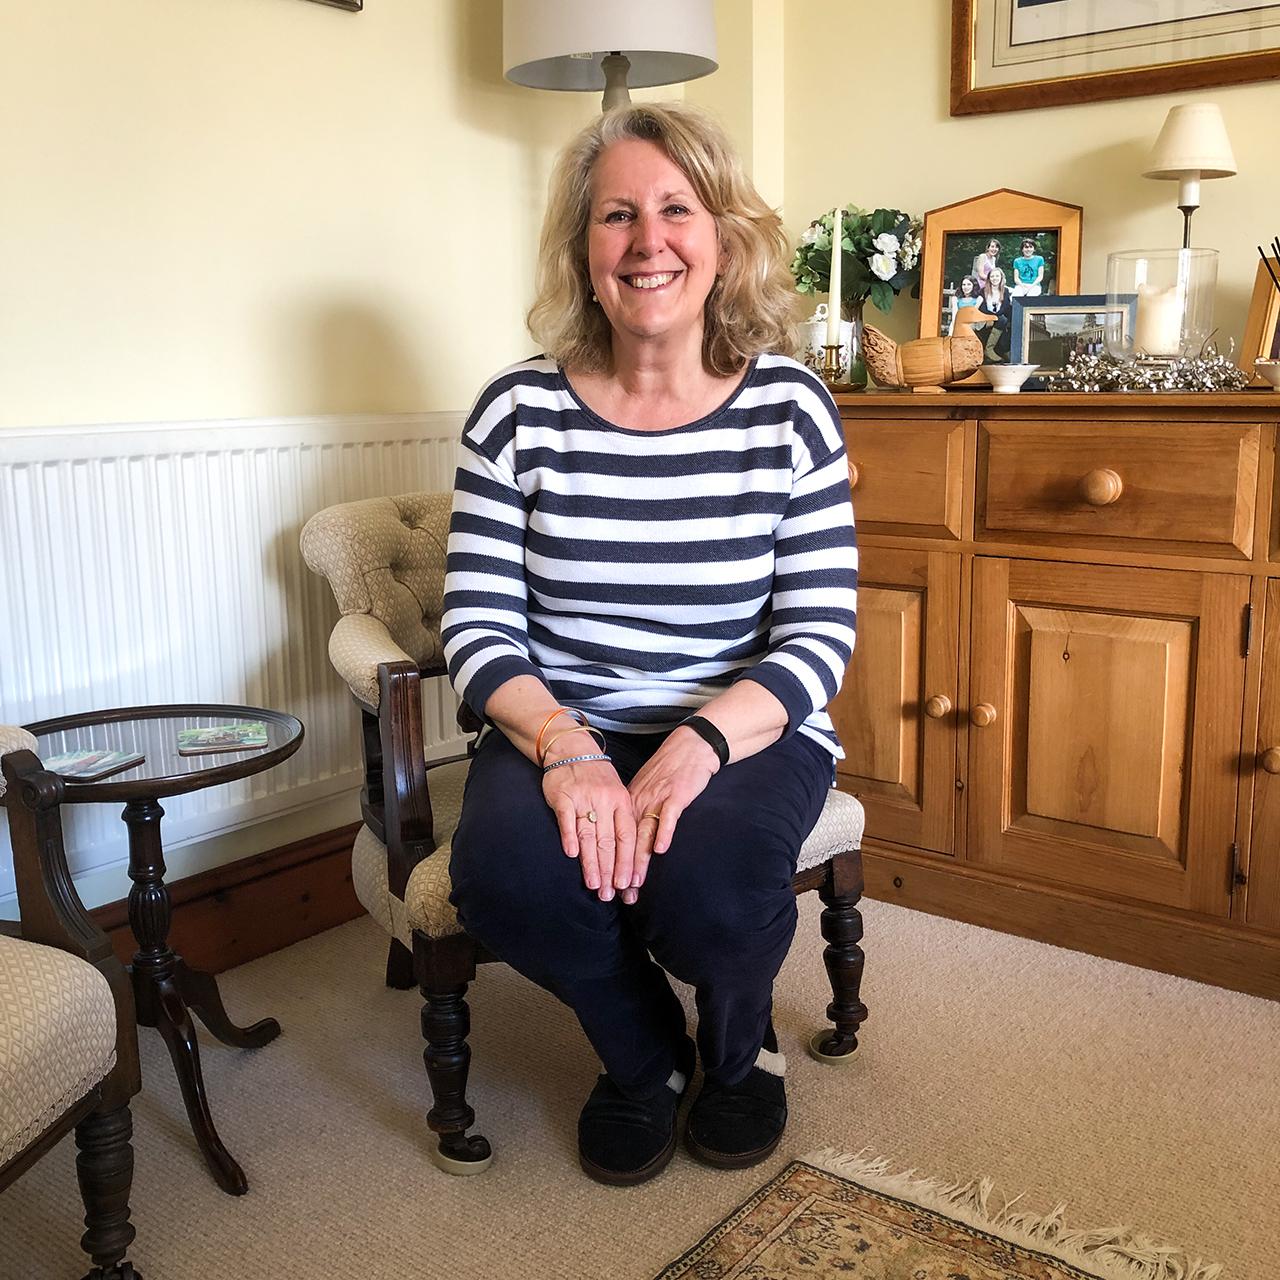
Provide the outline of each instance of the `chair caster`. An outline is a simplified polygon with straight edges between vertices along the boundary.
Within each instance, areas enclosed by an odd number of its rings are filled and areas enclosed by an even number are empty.
[[[814,1033],[807,1045],[810,1056],[823,1063],[835,1065],[846,1065],[852,1061],[854,1052],[857,1047],[856,1035],[844,1035],[830,1028],[825,1028]]]
[[[429,1157],[434,1165],[444,1172],[453,1176],[470,1176],[485,1172],[492,1162],[492,1151],[486,1139],[479,1135],[449,1135],[442,1138],[439,1144],[428,1151]]]

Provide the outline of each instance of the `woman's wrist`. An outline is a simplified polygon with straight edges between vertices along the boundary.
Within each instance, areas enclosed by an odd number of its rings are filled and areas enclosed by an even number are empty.
[[[544,768],[567,757],[602,751],[604,747],[597,741],[596,732],[587,727],[579,725],[574,727],[550,734],[538,760],[539,765]]]

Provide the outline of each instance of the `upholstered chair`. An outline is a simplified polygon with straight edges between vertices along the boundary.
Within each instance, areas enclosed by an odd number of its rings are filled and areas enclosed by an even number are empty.
[[[12,1183],[73,1128],[78,1149],[77,1173],[84,1204],[86,1230],[80,1242],[94,1264],[85,1280],[141,1280],[124,1256],[135,1235],[128,1208],[133,1166],[129,1101],[140,1086],[133,1002],[129,979],[106,937],[87,915],[74,889],[65,859],[59,812],[61,781],[43,769],[34,752],[36,740],[21,729],[0,725],[0,794],[8,814],[18,892],[20,937],[0,933],[0,1190]]]
[[[329,642],[330,661],[349,687],[360,711],[366,778],[360,798],[364,823],[353,848],[353,879],[358,898],[390,937],[385,980],[393,987],[418,986],[426,1003],[422,1015],[426,1067],[434,1098],[427,1122],[440,1139],[432,1160],[451,1174],[480,1173],[492,1159],[488,1141],[469,1130],[476,1119],[464,1096],[469,1066],[467,989],[479,964],[493,958],[462,930],[450,901],[450,842],[459,818],[467,757],[429,764],[424,757],[422,682],[446,679],[440,628],[451,495],[446,493],[422,493],[339,504],[313,515],[302,531],[301,548],[308,567],[329,581],[340,613]],[[817,889],[825,904],[821,917],[825,961],[834,994],[826,1014],[834,1025],[814,1035],[809,1051],[824,1062],[844,1062],[857,1046],[856,1033],[867,1012],[858,995],[864,962],[860,913],[862,808],[856,799],[833,789],[816,828],[801,850],[795,892]],[[458,720],[467,729],[480,727],[464,705]]]

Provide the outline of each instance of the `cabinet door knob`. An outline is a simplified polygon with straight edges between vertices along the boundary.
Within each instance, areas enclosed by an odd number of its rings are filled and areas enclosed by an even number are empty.
[[[1124,487],[1122,477],[1116,472],[1108,468],[1091,470],[1080,480],[1079,489],[1085,501],[1092,505],[1101,507],[1112,504],[1121,497]]]
[[[987,727],[995,722],[997,718],[997,712],[995,707],[987,703],[979,703],[972,707],[970,714],[971,723],[977,727]]]
[[[1280,774],[1280,747],[1271,747],[1262,752],[1260,758],[1261,767],[1269,774]]]
[[[856,488],[860,479],[860,472],[856,463],[850,458],[847,463],[850,486],[851,490]]]
[[[951,711],[952,707],[951,700],[944,693],[928,697],[924,707],[925,713],[928,717],[935,719],[941,719]]]

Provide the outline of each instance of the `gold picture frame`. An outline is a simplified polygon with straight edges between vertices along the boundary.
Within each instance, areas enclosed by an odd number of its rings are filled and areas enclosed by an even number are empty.
[[[1254,361],[1261,358],[1280,359],[1280,292],[1276,288],[1264,262],[1259,261],[1238,366],[1260,384],[1264,381],[1255,374]],[[1280,258],[1268,258],[1272,269],[1280,277]]]
[[[1083,214],[1081,206],[1004,188],[929,211],[924,217],[921,261],[919,337],[932,337],[945,333],[948,320],[963,303],[965,287],[956,261],[970,258],[970,249],[980,241],[998,244],[993,266],[999,267],[1012,296],[1027,297],[1079,293]],[[1029,238],[1043,259],[1036,292],[1014,293],[1018,247]],[[980,371],[963,380],[966,384],[985,382]],[[998,321],[992,327],[987,341],[1002,336]],[[1013,338],[1008,316],[1003,331]],[[992,363],[1000,357],[994,350]]]
[[[1225,7],[1210,0],[1183,0],[1152,22],[1152,0],[1112,0],[1104,7],[1082,0],[952,0],[951,116],[991,113],[1176,92],[1280,78],[1280,2],[1255,0]],[[1203,11],[1187,14],[1199,4]]]

